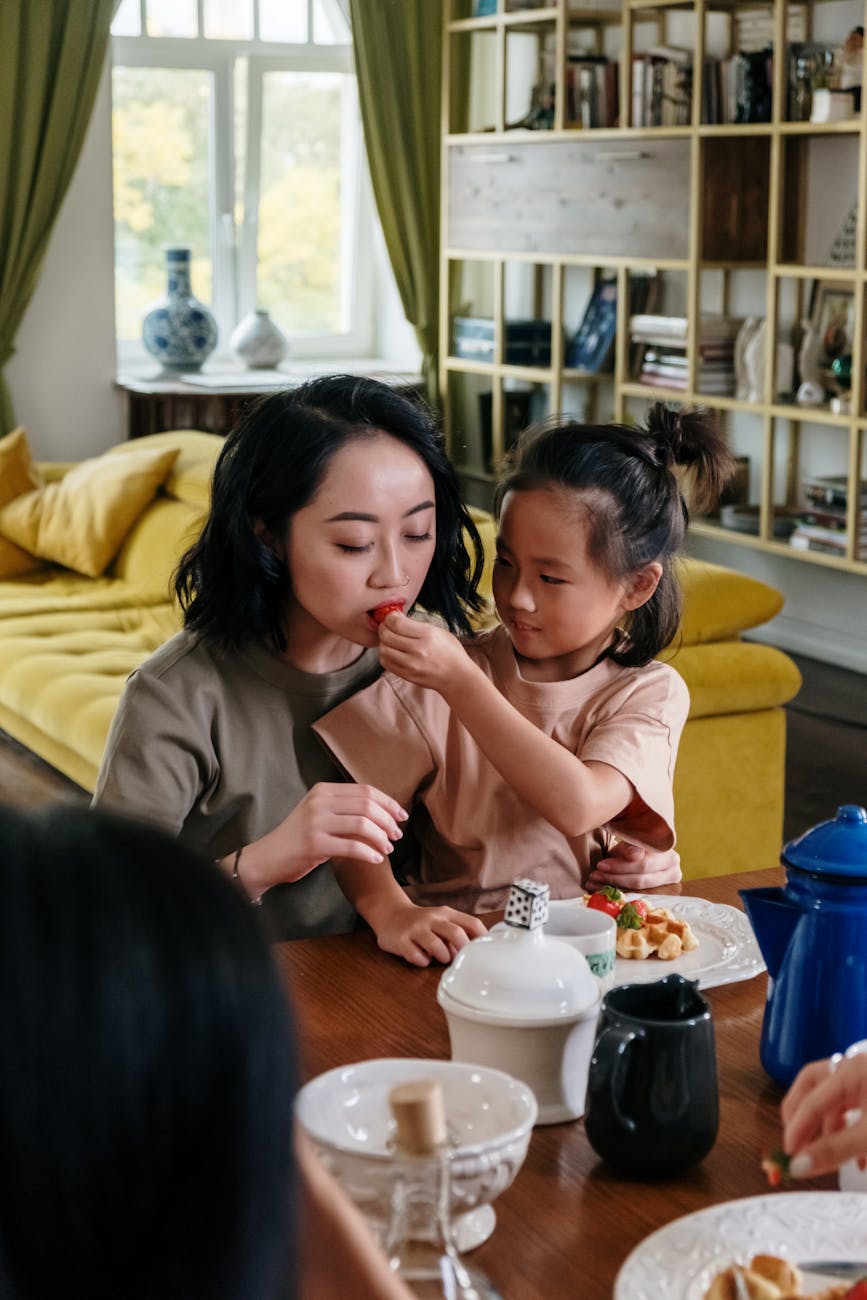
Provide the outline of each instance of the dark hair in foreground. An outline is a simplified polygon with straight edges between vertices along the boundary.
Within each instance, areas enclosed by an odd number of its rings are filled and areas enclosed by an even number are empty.
[[[257,913],[220,871],[153,828],[97,811],[59,807],[28,814],[0,808],[0,1040],[5,1046],[0,1082],[0,1295],[9,1300],[54,1300],[65,1295],[111,1300],[266,1300],[293,1294],[286,1284],[293,1243],[291,1116],[295,1082],[291,1029],[286,1002]]]
[[[427,409],[378,381],[346,375],[320,377],[293,389],[269,395],[247,408],[227,439],[215,467],[210,514],[200,538],[181,559],[175,581],[176,594],[185,613],[185,626],[216,643],[231,647],[257,640],[280,652],[286,649],[282,620],[291,579],[286,567],[254,533],[253,522],[261,519],[272,534],[283,537],[294,514],[314,499],[334,454],[349,441],[385,432],[413,450],[425,464],[434,482],[436,513],[436,550],[418,601],[427,611],[441,615],[453,631],[470,632],[467,611],[481,607],[476,588],[483,565],[482,544],[469,514],[461,501],[457,478],[445,452],[443,442]],[[463,534],[468,536],[476,556],[471,560]]]
[[[674,467],[690,467],[695,504],[702,510],[712,506],[734,469],[733,458],[709,413],[701,411],[675,411],[658,402],[651,407],[644,429],[616,424],[597,426],[570,421],[542,424],[525,431],[513,453],[496,493],[497,514],[507,493],[554,486],[580,493],[588,522],[588,546],[591,557],[613,581],[622,580],[655,560],[664,566],[660,581],[651,599],[628,615],[627,636],[610,656],[622,665],[642,665],[654,657],[675,636],[681,616],[681,593],[672,565],[683,544],[689,513]]]

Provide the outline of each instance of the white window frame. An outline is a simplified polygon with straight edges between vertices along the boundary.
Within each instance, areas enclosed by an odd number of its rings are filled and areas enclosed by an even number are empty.
[[[210,211],[209,238],[213,270],[213,311],[217,321],[219,341],[215,360],[230,357],[228,339],[237,322],[255,306],[257,210],[255,204],[260,162],[258,134],[261,123],[263,77],[270,70],[355,73],[350,47],[321,44],[293,45],[256,41],[115,35],[110,42],[113,66],[204,70],[213,77],[212,115],[209,126],[211,171],[209,182],[213,203]],[[341,334],[289,334],[292,358],[299,359],[365,357],[373,353],[378,305],[374,242],[375,225],[372,193],[364,152],[356,94],[344,96],[343,128],[356,130],[358,145],[348,182],[353,187],[357,219],[353,230],[345,231],[340,255],[345,276],[342,282],[353,306],[349,331]],[[248,108],[244,218],[236,254],[234,238],[235,173],[234,148],[234,64],[242,56],[248,60],[247,92]],[[118,340],[118,361],[122,370],[150,360],[140,340]]]

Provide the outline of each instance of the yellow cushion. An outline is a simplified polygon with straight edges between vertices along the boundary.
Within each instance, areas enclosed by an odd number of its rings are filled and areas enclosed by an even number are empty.
[[[222,436],[196,430],[173,430],[145,436],[135,440],[118,444],[107,451],[106,455],[128,455],[141,448],[165,450],[170,448],[178,450],[178,456],[163,486],[166,494],[206,509],[210,506],[210,488],[215,463],[225,441]]]
[[[733,640],[698,646],[669,647],[658,657],[670,663],[685,681],[690,693],[690,718],[746,713],[784,705],[798,693],[802,681],[800,672],[788,655],[775,648],[761,643]]]
[[[42,481],[34,466],[24,428],[19,427],[0,440],[0,508],[20,496],[39,487]],[[39,560],[4,537],[0,537],[0,579],[13,578],[41,567]]]
[[[32,553],[91,577],[101,575],[138,517],[152,500],[178,456],[177,447],[162,449],[137,449],[122,457],[106,455],[81,462],[61,479],[21,495],[0,508],[0,534]]]
[[[685,645],[734,639],[742,631],[759,625],[773,618],[783,606],[784,598],[776,589],[760,581],[728,568],[689,557],[680,562],[675,570],[683,590],[683,614],[681,627],[674,641]]]

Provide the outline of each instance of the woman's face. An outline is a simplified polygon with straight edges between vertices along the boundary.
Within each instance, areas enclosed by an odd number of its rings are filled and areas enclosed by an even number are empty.
[[[284,546],[293,589],[286,620],[289,651],[314,646],[324,633],[364,647],[378,644],[378,625],[372,611],[389,602],[401,602],[408,610],[417,598],[434,555],[436,518],[433,478],[422,459],[403,443],[383,432],[352,439],[333,455],[322,483],[314,498],[292,517]]]

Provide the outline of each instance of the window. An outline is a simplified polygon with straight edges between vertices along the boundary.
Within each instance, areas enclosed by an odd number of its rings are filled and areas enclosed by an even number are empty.
[[[370,355],[374,340],[373,267],[376,224],[364,157],[350,34],[340,0],[122,0],[112,27],[112,61],[116,323],[121,365],[142,357],[141,320],[150,303],[165,291],[164,244],[188,244],[192,249],[192,292],[214,310],[223,350],[236,323],[255,307],[265,307],[291,340],[293,357]]]

